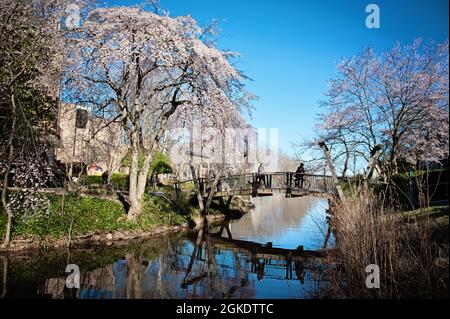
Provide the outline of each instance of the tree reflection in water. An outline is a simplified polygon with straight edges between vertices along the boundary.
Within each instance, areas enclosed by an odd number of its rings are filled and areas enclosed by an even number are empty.
[[[300,246],[295,249],[280,248],[276,243],[261,243],[238,239],[243,226],[233,222],[212,229],[208,232],[204,230],[187,234],[180,234],[155,238],[139,243],[118,247],[88,249],[82,252],[72,251],[70,257],[70,263],[79,265],[81,272],[81,289],[69,290],[65,288],[64,270],[69,259],[63,254],[55,253],[35,256],[31,256],[26,260],[12,259],[10,263],[3,261],[3,269],[9,269],[11,273],[2,280],[8,283],[1,285],[7,297],[11,287],[15,287],[10,297],[90,298],[139,299],[228,298],[232,299],[271,298],[313,298],[326,282],[325,277],[327,265],[319,252],[305,250]],[[289,228],[303,214],[298,214],[296,219],[292,219],[286,224]],[[34,291],[30,291],[29,286],[35,286]]]
[[[2,299],[6,297],[8,284],[8,271],[9,265],[8,260],[8,256],[4,255],[5,256],[0,256],[1,261],[2,259],[2,265],[1,263],[2,269],[2,278],[0,294],[0,299]]]
[[[297,286],[304,286],[306,281],[314,283],[313,270],[320,269],[321,259],[315,256],[305,257],[299,251],[279,250],[271,252],[274,248],[249,242],[244,248],[238,240],[238,242],[211,234],[199,233],[186,238],[180,237],[167,237],[158,242],[145,242],[140,248],[129,252],[123,257],[104,267],[84,272],[81,276],[81,288],[76,294],[76,298],[158,299],[173,298],[195,298],[248,299],[258,297],[258,292],[269,298],[274,291],[270,289],[279,285],[273,283],[277,281],[287,283],[285,290],[290,287],[288,282],[297,282]],[[47,279],[44,286],[45,294],[54,298],[75,297],[64,289],[64,277]],[[308,289],[315,285],[306,285],[304,291],[293,295],[298,298],[307,296]],[[279,291],[275,294],[290,298],[289,291]]]

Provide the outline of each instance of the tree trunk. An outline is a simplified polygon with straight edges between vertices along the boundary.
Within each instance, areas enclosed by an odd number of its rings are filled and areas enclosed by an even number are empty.
[[[390,174],[389,178],[390,178],[394,175],[398,174],[398,156],[397,151],[398,153],[399,140],[398,138],[394,136],[392,140],[392,147],[391,154],[389,162],[389,166]]]
[[[344,140],[345,153],[345,157],[344,166],[343,168],[341,177],[344,178],[346,175],[348,169],[350,158],[350,151],[348,146],[346,142]]]
[[[322,149],[327,162],[328,167],[332,174],[333,181],[335,190],[336,190],[339,199],[342,203],[346,203],[345,195],[344,194],[338,180],[335,168],[332,162],[328,147],[326,146],[325,142],[320,142],[319,145]]]
[[[221,176],[222,175],[218,173],[215,178],[211,187],[211,189],[208,195],[207,200],[205,204],[204,210],[204,214],[207,215],[209,214],[209,209],[214,195],[215,189],[217,189],[218,182],[220,181]]]
[[[202,216],[205,209],[203,198],[201,192],[199,183],[197,177],[197,173],[196,175],[195,169],[192,163],[190,163],[190,167],[193,180],[195,185],[197,198],[198,199],[199,207]]]
[[[11,238],[11,234],[13,219],[12,211],[7,202],[8,180],[12,165],[14,154],[14,143],[13,143],[16,132],[16,127],[17,123],[16,112],[15,96],[14,93],[11,96],[11,101],[13,109],[13,120],[10,135],[8,139],[8,143],[9,153],[4,176],[2,194],[1,196],[2,204],[8,217],[7,221],[5,238],[2,245],[5,249],[9,246]]]
[[[127,216],[128,220],[133,221],[137,219],[141,212],[143,206],[141,200],[132,200],[134,201],[130,201],[130,207]]]
[[[160,138],[164,134],[168,120],[170,114],[166,113],[162,121],[158,133],[155,137],[150,149],[145,155],[145,159],[142,168],[139,168],[139,161],[140,149],[138,146],[139,137],[138,136],[138,130],[132,134],[132,159],[130,175],[130,208],[128,212],[128,220],[134,220],[140,215],[143,204],[142,202],[144,196],[150,167],[154,152],[157,148],[159,144]]]
[[[138,184],[137,190],[138,194],[138,198],[142,199],[145,193],[150,167],[151,162],[153,158],[153,152],[150,152],[150,153],[146,155],[144,163],[139,173],[138,180]]]
[[[138,187],[139,165],[139,149],[137,146],[137,141],[135,138],[132,142],[133,146],[131,152],[131,164],[129,182],[129,205],[130,205],[127,217],[130,220],[135,220],[139,214],[142,207],[142,204],[138,195]],[[135,134],[132,136],[135,137]]]
[[[136,154],[132,154],[132,166],[130,174],[130,208],[128,214],[128,220],[134,220],[140,215],[143,204],[143,199],[145,192],[151,162],[153,157],[152,152],[149,154],[147,154],[142,168],[139,169],[139,165],[138,161],[139,157],[139,151],[136,151]]]
[[[395,149],[393,149],[392,152],[393,152],[391,156],[390,163],[390,171],[391,178],[394,175],[398,174],[398,167],[397,158],[397,154]]]

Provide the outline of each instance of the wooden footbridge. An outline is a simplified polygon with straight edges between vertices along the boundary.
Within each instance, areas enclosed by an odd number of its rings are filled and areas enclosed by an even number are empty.
[[[211,179],[199,178],[198,181],[190,180],[175,183],[176,191],[181,190],[192,189],[197,183],[200,192],[203,197],[207,197],[213,192],[214,197],[219,198],[227,197],[231,198],[239,195],[251,195],[252,197],[267,196],[271,196],[275,194],[285,194],[286,198],[295,197],[300,197],[309,195],[322,196],[327,198],[336,197],[345,202],[345,197],[341,187],[342,182],[347,183],[352,188],[351,184],[356,185],[364,183],[367,186],[381,183],[372,180],[373,175],[377,161],[382,151],[382,145],[377,145],[371,152],[371,156],[363,178],[338,178],[330,154],[329,150],[324,141],[320,141],[319,145],[323,151],[327,164],[328,168],[332,175],[322,175],[300,174],[296,172],[284,172],[257,174],[258,173],[250,174],[236,175],[220,178],[219,182],[216,187]]]
[[[324,175],[297,174],[292,172],[280,172],[276,173],[252,174],[235,175],[221,178],[215,188],[213,189],[213,180],[202,178],[198,178],[198,188],[203,197],[207,197],[212,190],[215,198],[219,198],[237,196],[248,196],[257,197],[272,196],[275,194],[284,194],[287,198],[296,197],[300,197],[310,195],[326,197],[330,197],[338,194],[339,181],[336,181],[332,176]],[[175,189],[182,190],[192,189],[195,185],[194,180],[187,180],[175,183]]]

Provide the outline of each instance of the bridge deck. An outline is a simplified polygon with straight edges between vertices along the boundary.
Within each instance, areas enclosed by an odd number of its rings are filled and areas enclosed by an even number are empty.
[[[214,197],[245,196],[261,197],[268,196],[272,196],[275,194],[283,194],[287,197],[300,197],[309,195],[330,197],[336,194],[336,184],[332,176],[322,175],[318,175],[298,174],[290,172],[284,173],[251,174],[222,177],[214,190]],[[213,185],[213,181],[201,177],[198,181],[201,194],[206,198],[211,191]],[[175,183],[175,186],[179,189],[188,188],[192,189],[195,181],[192,180]],[[190,184],[190,188],[186,186]]]
[[[229,190],[225,191],[218,191],[214,193],[214,198],[226,197],[233,196],[244,196],[263,197],[267,197],[272,196],[277,194],[281,194],[286,195],[287,191],[286,189],[281,189],[273,188],[275,189],[267,188],[257,189],[256,194],[255,194],[252,189]],[[328,197],[332,194],[319,192],[310,191],[303,189],[292,189],[289,195],[290,198],[309,196],[311,195],[323,197]]]

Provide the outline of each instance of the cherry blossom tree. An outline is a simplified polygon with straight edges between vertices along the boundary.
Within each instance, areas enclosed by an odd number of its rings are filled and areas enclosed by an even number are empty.
[[[243,83],[245,77],[229,62],[236,54],[219,50],[213,43],[211,28],[203,29],[189,16],[174,17],[148,12],[141,7],[96,8],[86,18],[81,28],[74,30],[68,37],[68,60],[70,64],[66,71],[66,85],[64,89],[68,98],[91,109],[93,113],[111,123],[120,123],[131,149],[131,158],[129,200],[130,208],[127,216],[132,220],[139,216],[151,161],[175,115],[183,106],[190,114],[202,110],[206,118],[218,113],[224,107],[236,109],[249,106],[250,95],[245,91]],[[145,154],[144,164],[140,167],[138,163],[139,154]]]
[[[175,155],[178,159],[177,163],[189,167],[194,183],[200,210],[203,216],[207,215],[214,194],[221,180],[234,174],[243,173],[249,165],[245,160],[245,138],[253,133],[236,104],[222,99],[216,102],[212,100],[207,103],[205,108],[201,104],[193,105],[187,104],[180,108],[176,115],[175,127],[183,127],[188,136],[183,138],[185,142],[182,156]],[[200,178],[206,179],[209,190],[206,194],[202,193],[199,182]],[[199,173],[202,166],[208,168],[203,173]]]
[[[421,161],[438,162],[448,156],[448,70],[448,41],[436,46],[430,45],[423,47],[421,41],[417,40],[411,45],[403,47],[397,45],[390,51],[383,55],[378,74],[380,91],[383,92],[378,99],[379,120],[381,124],[381,137],[389,149],[389,157],[387,161],[387,167],[391,173],[398,173],[399,158],[414,165]]]
[[[367,49],[359,55],[343,60],[337,67],[338,75],[329,82],[329,88],[325,100],[320,103],[324,110],[319,116],[317,127],[318,136],[328,144],[334,157],[341,164],[342,171],[346,172],[350,161],[367,161],[372,150],[379,144],[383,144],[383,155],[380,163],[387,177],[399,172],[399,163],[403,162],[413,166],[422,161],[438,162],[448,157],[448,41],[438,45],[431,43],[424,45],[421,40],[416,40],[413,44],[402,46],[398,44],[391,49],[378,55],[373,49]]]
[[[32,191],[9,193],[8,189],[13,186],[31,189],[42,187],[51,176],[48,160],[49,149],[54,141],[57,109],[57,91],[59,79],[57,75],[61,64],[59,28],[58,24],[64,11],[61,5],[64,1],[40,0],[31,1],[19,0],[6,0],[0,2],[0,41],[2,45],[0,51],[0,172],[2,176],[2,204],[8,216],[5,245],[9,244],[14,215],[23,212],[30,214],[37,211],[49,211],[43,208],[47,202]]]

